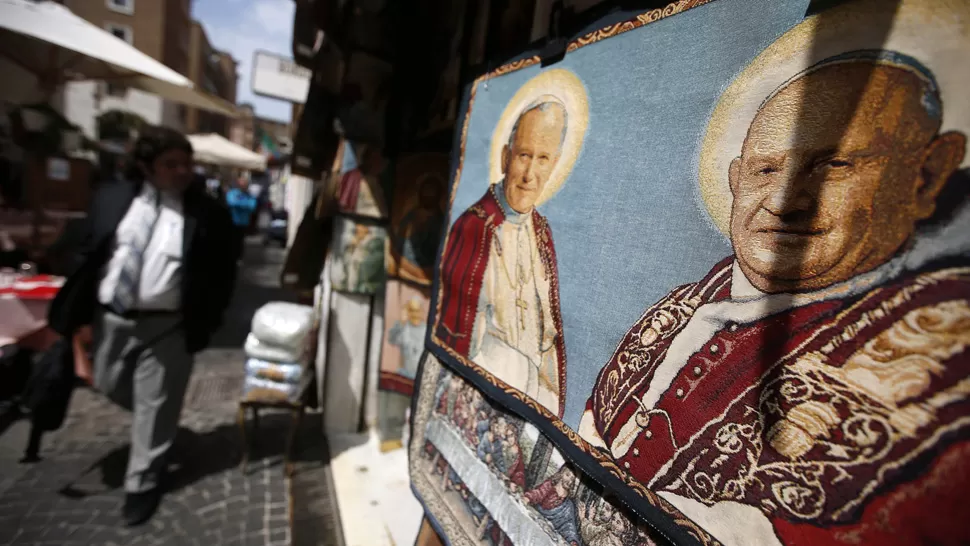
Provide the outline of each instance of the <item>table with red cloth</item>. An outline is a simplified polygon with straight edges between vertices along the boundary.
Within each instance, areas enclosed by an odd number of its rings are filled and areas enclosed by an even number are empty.
[[[47,309],[64,282],[64,278],[47,275],[18,276],[10,275],[0,281],[0,346],[16,344],[23,348],[38,350],[46,350],[58,335],[47,327]]]

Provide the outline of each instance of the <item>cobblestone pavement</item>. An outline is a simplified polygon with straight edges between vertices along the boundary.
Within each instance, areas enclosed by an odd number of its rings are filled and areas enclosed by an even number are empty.
[[[171,479],[158,513],[146,526],[126,529],[120,519],[130,420],[129,415],[89,389],[79,389],[74,394],[68,419],[61,429],[45,436],[40,462],[29,466],[16,463],[26,444],[28,424],[23,420],[15,423],[0,435],[0,545],[171,545],[175,546],[282,545],[291,544],[291,497],[281,462],[289,416],[278,414],[261,415],[259,432],[245,476],[238,467],[242,444],[235,422],[236,403],[243,379],[243,342],[253,311],[268,300],[286,298],[275,289],[282,251],[250,246],[227,322],[211,349],[197,356],[193,378],[188,391],[180,429],[171,453]],[[300,495],[314,494],[323,507],[301,519],[321,534],[301,544],[333,543],[323,536],[334,529],[333,521],[324,515],[331,503],[328,490],[303,491]],[[300,442],[314,444],[300,451],[319,460],[300,462],[298,467],[318,476],[326,466],[318,419],[310,417],[307,424],[317,423],[316,430],[304,430]]]

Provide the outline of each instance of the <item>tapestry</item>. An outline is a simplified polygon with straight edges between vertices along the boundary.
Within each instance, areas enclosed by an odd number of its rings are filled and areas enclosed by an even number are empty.
[[[291,155],[292,174],[309,178],[314,181],[331,163],[339,140],[333,130],[336,115],[335,96],[328,91],[328,86],[318,83],[314,78],[307,95],[307,101],[300,110],[299,123],[293,139],[293,147]],[[340,70],[339,65],[336,70]]]
[[[585,474],[602,484],[674,542],[739,544],[970,544],[970,505],[960,498],[970,482],[970,219],[968,174],[970,3],[952,0],[810,2],[806,0],[684,0],[572,40],[562,61],[547,66],[528,56],[484,75],[469,85],[448,215],[433,293],[428,349],[491,399],[539,428]]]
[[[413,390],[414,380],[425,344],[429,303],[428,289],[416,286],[394,279],[388,279],[385,290],[384,328],[379,385],[379,389],[395,391],[410,396]]]
[[[535,16],[537,2],[533,0],[518,0],[514,2],[491,2],[489,8],[489,17],[497,21],[497,32],[489,32],[486,38],[486,47],[489,57],[496,55],[505,56],[517,54],[529,44]]]
[[[412,106],[417,110],[415,133],[418,138],[426,137],[439,131],[452,131],[458,114],[461,88],[460,81],[462,62],[461,46],[464,36],[465,19],[470,8],[468,1],[429,0],[420,3],[419,16],[430,22],[431,30],[419,45],[423,47],[422,64],[430,64],[424,74],[430,77],[425,82],[409,82],[411,86],[417,85],[417,98]],[[430,55],[431,63],[426,60]]]
[[[339,41],[346,44],[348,48],[372,52],[386,59],[393,59],[395,54],[395,40],[391,39],[395,34],[394,28],[398,14],[394,11],[398,3],[384,0],[358,0],[352,3],[347,2],[348,9],[341,26],[334,29],[338,34],[342,34],[344,39]]]
[[[377,145],[360,144],[349,140],[343,140],[339,154],[340,164],[337,187],[337,210],[343,214],[368,218],[382,219],[388,216],[388,203],[386,187],[386,174],[390,168]]]
[[[475,387],[443,368],[432,355],[424,363],[422,382],[431,387],[421,390],[412,419],[413,435],[409,448],[409,461],[414,489],[452,545],[482,544],[495,546],[517,544],[550,545],[624,546],[667,544],[662,540],[654,541],[656,534],[613,499],[608,498],[596,483],[584,478],[534,426],[488,402]]]
[[[352,293],[372,294],[383,287],[385,281],[384,254],[386,231],[382,226],[360,222],[339,216],[334,218],[333,260],[331,267],[331,281],[333,290]]]
[[[337,112],[342,133],[347,138],[353,141],[371,143],[382,143],[384,138],[385,111],[390,97],[393,71],[389,63],[374,56],[360,51],[355,51],[349,55],[343,79]]]
[[[447,202],[448,157],[444,154],[423,153],[406,155],[398,159],[396,163],[394,198],[390,223],[386,264],[388,275],[405,279],[416,283],[430,285],[433,278],[433,268],[444,222]]]
[[[487,3],[482,2],[474,3],[467,7],[473,12],[465,17],[472,17],[471,31],[465,62],[468,66],[481,66],[486,60],[486,42],[488,35],[491,2]]]

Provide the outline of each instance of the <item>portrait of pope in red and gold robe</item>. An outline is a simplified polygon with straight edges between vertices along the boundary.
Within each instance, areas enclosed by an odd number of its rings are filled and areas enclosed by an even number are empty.
[[[955,65],[944,48],[967,43],[967,8],[955,15],[940,3],[909,2],[900,9],[892,33],[876,48],[866,48],[865,33],[808,18],[763,52],[723,94],[709,126],[699,168],[701,178],[722,172],[731,195],[726,216],[711,215],[727,231],[734,251],[698,282],[678,287],[649,307],[628,332],[598,377],[579,426],[581,436],[725,544],[970,544],[970,506],[965,495],[970,486],[970,205],[966,167],[968,115],[963,105],[970,64]],[[759,80],[772,64],[807,48],[805,39],[814,39],[821,55],[804,63],[769,86]],[[854,21],[879,2],[856,2],[832,9],[827,21]],[[754,103],[735,148],[727,143],[747,100]],[[943,34],[911,33],[916,21]],[[934,43],[912,43],[919,34]]]
[[[488,186],[481,198],[459,216],[450,230],[441,262],[439,312],[434,336],[455,352],[556,415],[562,417],[565,400],[566,355],[560,310],[557,263],[552,228],[536,207],[562,184],[568,172],[561,163],[568,136],[585,128],[585,120],[575,120],[572,103],[552,93],[539,92],[503,118],[513,121],[506,131],[497,130],[493,138],[502,143],[498,161],[502,178]],[[525,86],[524,90],[543,89],[535,81],[555,90],[554,82],[564,79],[578,84],[576,77],[564,70],[554,70],[541,75]]]

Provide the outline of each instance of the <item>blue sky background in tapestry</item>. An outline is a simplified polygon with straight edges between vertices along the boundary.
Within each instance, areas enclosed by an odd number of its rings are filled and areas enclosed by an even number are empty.
[[[650,31],[630,32],[570,53],[553,67],[573,71],[585,85],[589,107],[589,120],[583,147],[572,170],[558,194],[538,208],[551,225],[557,255],[567,360],[567,397],[564,422],[576,428],[598,372],[609,359],[622,336],[645,309],[679,285],[699,280],[713,265],[731,253],[729,241],[713,226],[699,197],[697,165],[700,146],[711,113],[723,89],[765,47],[804,17],[808,1],[778,3],[767,0],[721,0],[648,25]],[[478,84],[469,125],[462,174],[450,218],[452,222],[483,195],[488,185],[490,140],[500,115],[516,91],[543,69],[535,66]],[[735,29],[729,34],[719,31],[727,25]]]

